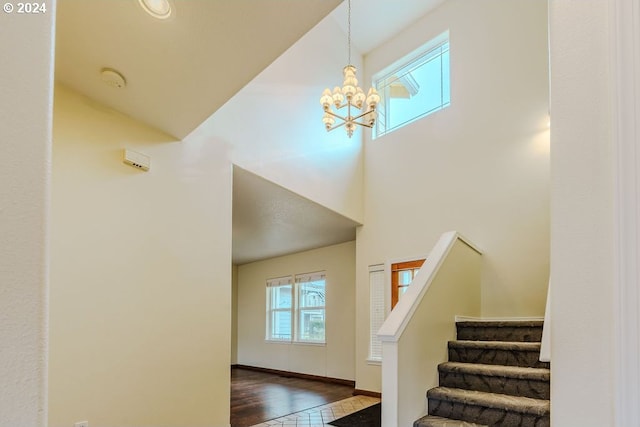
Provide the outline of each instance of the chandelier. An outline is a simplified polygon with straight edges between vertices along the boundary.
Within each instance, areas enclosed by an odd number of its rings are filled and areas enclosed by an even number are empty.
[[[324,111],[322,120],[328,132],[344,125],[348,136],[351,137],[357,125],[372,128],[377,117],[376,107],[381,99],[374,87],[370,88],[366,96],[358,84],[356,77],[356,67],[351,64],[351,0],[348,0],[348,65],[344,67],[343,72],[344,79],[342,88],[337,86],[332,91],[328,88],[323,91],[320,101]],[[346,115],[338,114],[346,107]]]

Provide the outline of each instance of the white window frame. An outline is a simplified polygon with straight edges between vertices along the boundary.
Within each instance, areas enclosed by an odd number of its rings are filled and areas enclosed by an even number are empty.
[[[382,343],[377,334],[385,319],[388,311],[386,299],[387,279],[385,264],[377,264],[369,266],[369,273],[370,327],[369,352],[367,362],[371,364],[380,364],[382,360]]]
[[[389,113],[390,104],[387,100],[389,94],[390,82],[398,80],[395,76],[398,74],[403,74],[404,70],[415,67],[417,64],[422,65],[431,59],[449,51],[449,31],[446,31],[377,73],[372,78],[372,86],[376,88],[382,98],[378,108],[378,117],[372,133],[372,140],[388,134],[420,119],[443,109],[450,105],[450,86],[449,89],[449,102],[444,102],[444,95],[441,95],[441,101],[440,105],[432,109],[422,113],[390,129],[387,120]],[[443,81],[441,81],[441,94],[443,90]],[[441,48],[446,45],[446,50],[442,52]],[[384,130],[380,129],[384,126]]]
[[[326,345],[326,326],[327,322],[326,313],[326,297],[327,293],[326,276],[325,270],[318,272],[297,274],[275,278],[267,279],[266,288],[266,310],[265,341],[277,343],[293,343],[319,345]],[[323,340],[303,339],[301,336],[302,331],[301,320],[304,310],[322,310],[323,314],[325,332]],[[302,290],[302,284],[321,280],[324,282],[324,304],[315,306],[301,307],[300,300],[300,294]],[[291,324],[290,336],[286,338],[274,337],[273,330],[273,312],[290,311]],[[278,308],[272,307],[273,301],[273,290],[278,287],[291,286],[292,292],[291,306],[288,308]]]
[[[295,325],[295,342],[302,343],[325,344],[326,340],[326,276],[324,271],[312,273],[298,274],[295,277],[295,317],[294,321]],[[302,331],[301,323],[302,313],[306,310],[322,310],[323,314],[323,320],[325,331],[323,340],[303,339],[301,335]],[[300,303],[300,294],[302,290],[302,284],[305,283],[315,282],[320,280],[324,282],[324,295],[325,300],[323,305],[302,307]]]
[[[293,336],[293,326],[290,330],[289,338],[274,337],[273,330],[273,312],[289,312],[292,317],[293,316],[294,296],[293,276],[286,276],[267,280],[267,310],[265,340],[279,342],[290,342]],[[291,307],[285,308],[272,307],[274,297],[273,293],[276,288],[284,287],[285,286],[291,286]]]
[[[266,293],[266,322],[265,341],[281,342],[289,342],[292,340],[294,333],[293,325],[291,326],[289,338],[284,338],[274,337],[273,330],[273,312],[289,312],[292,320],[294,316],[293,308],[294,310],[295,288],[292,275],[267,280]],[[273,290],[277,288],[285,286],[291,286],[292,291],[291,302],[291,306],[288,308],[276,308],[272,307],[273,299]]]

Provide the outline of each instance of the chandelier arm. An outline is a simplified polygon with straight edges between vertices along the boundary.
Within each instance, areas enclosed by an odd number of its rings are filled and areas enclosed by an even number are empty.
[[[328,131],[331,131],[340,127],[344,126],[346,123],[346,121],[343,121],[343,122],[328,129]]]
[[[326,113],[334,117],[342,120],[346,122],[349,119],[346,117],[344,117],[334,113],[330,110],[325,110],[325,114]]]
[[[338,109],[338,110],[348,106],[349,104],[350,103],[346,102],[345,103],[335,108],[337,109]]]
[[[369,128],[373,128],[373,125],[370,125],[366,123],[353,121],[354,124]]]
[[[375,112],[375,109],[371,109],[357,116],[352,118],[352,120],[356,120],[361,118],[370,113]]]

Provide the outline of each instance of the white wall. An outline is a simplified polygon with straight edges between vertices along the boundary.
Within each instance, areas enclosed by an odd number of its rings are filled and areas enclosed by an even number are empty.
[[[90,101],[60,86],[55,93],[52,204],[52,245],[50,339],[49,426],[66,427],[80,420],[88,420],[92,426],[227,426],[229,422],[229,385],[231,296],[231,167],[223,147],[172,140],[167,136]],[[151,170],[145,173],[122,163],[122,149],[127,147],[151,156]]]
[[[357,235],[357,301],[369,301],[367,265],[415,256],[427,252],[443,231],[457,230],[478,244],[483,253],[482,312],[484,316],[543,316],[548,278],[549,208],[547,2],[535,0],[515,2],[507,0],[488,0],[478,1],[450,0],[366,56],[364,65],[369,76],[448,29],[450,33],[451,70],[451,106],[376,140],[365,139],[364,225]],[[369,314],[367,304],[357,305],[357,355],[356,366],[357,388],[380,390],[379,367],[366,364]]]
[[[228,146],[232,161],[240,167],[265,178],[358,222],[362,220],[362,167],[361,140],[359,131],[349,140],[343,128],[327,133],[322,122],[322,109],[319,100],[324,87],[342,85],[342,69],[346,64],[346,50],[326,46],[344,46],[346,36],[331,16],[318,24],[192,133],[189,138]],[[322,60],[311,60],[310,52],[322,53]],[[360,58],[354,48],[353,58]]]
[[[47,340],[47,278],[49,258],[48,242],[49,224],[48,220],[51,144],[53,60],[52,56],[55,1],[47,1],[48,14],[28,16],[0,12],[0,73],[0,171],[0,427],[25,426],[45,426],[47,417],[46,380]]]
[[[351,380],[355,378],[354,366],[355,348],[355,241],[340,244],[242,265],[238,269],[238,364]],[[266,279],[326,270],[326,346],[314,345],[265,342],[266,319],[265,315],[266,299],[265,285]]]
[[[610,73],[609,62],[611,57],[609,2],[597,0],[579,2],[566,0],[550,2],[550,17],[552,144],[551,158],[552,184],[551,262],[552,362],[552,425],[614,426],[614,395],[612,389],[615,365],[614,354],[614,267],[613,260],[614,240],[613,221],[614,183]]]

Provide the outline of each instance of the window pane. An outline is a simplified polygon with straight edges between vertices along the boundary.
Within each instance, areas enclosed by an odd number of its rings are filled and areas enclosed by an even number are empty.
[[[325,309],[302,309],[300,312],[300,322],[299,326],[300,340],[311,341],[325,341]]]
[[[400,300],[400,299],[409,288],[408,286],[403,286],[398,288],[398,300]]]
[[[316,307],[325,305],[325,281],[316,281],[314,282],[300,283],[299,304],[300,307]]]
[[[272,308],[275,309],[292,308],[292,288],[291,284],[286,286],[280,286],[272,288]]]
[[[405,286],[410,284],[413,278],[412,270],[404,270],[398,272],[399,276],[398,286]]]
[[[272,324],[271,337],[272,339],[276,339],[291,340],[291,311],[272,311],[272,319],[271,326]]]

